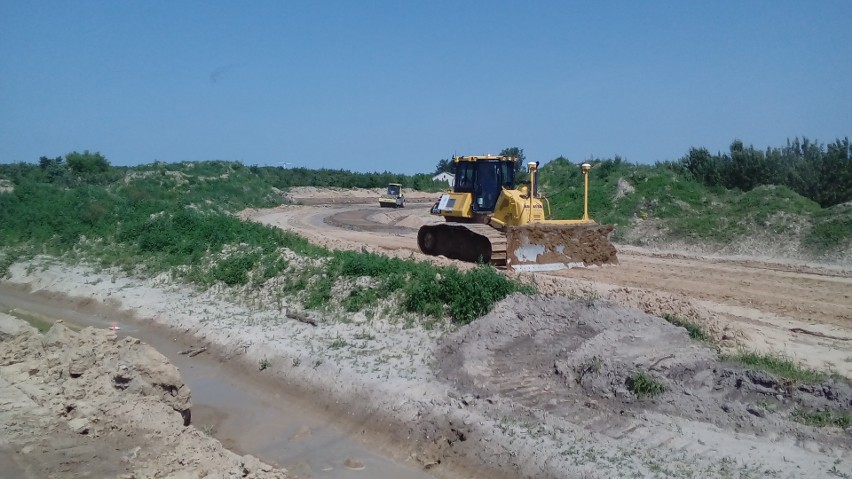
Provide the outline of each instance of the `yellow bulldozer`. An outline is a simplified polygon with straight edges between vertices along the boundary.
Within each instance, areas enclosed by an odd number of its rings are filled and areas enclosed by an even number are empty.
[[[549,202],[539,193],[538,178],[538,163],[528,163],[530,181],[515,185],[516,158],[509,156],[464,156],[453,158],[455,173],[453,188],[441,196],[432,208],[432,214],[442,216],[446,222],[424,225],[419,229],[417,239],[420,250],[427,255],[441,255],[454,259],[473,262],[479,261],[520,271],[546,271],[617,263],[616,250],[609,240],[613,225],[599,225],[588,217],[588,187],[590,164],[584,163],[581,167],[584,179],[584,197],[583,218],[574,220],[550,220]]]

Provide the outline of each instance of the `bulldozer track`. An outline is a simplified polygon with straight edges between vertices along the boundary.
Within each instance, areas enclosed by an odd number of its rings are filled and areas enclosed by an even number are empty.
[[[506,265],[507,251],[507,240],[505,234],[487,225],[482,224],[448,223],[425,225],[418,232],[418,244],[421,250],[433,256],[445,256],[449,258],[472,262],[481,260],[502,268]]]
[[[496,266],[506,266],[506,260],[507,240],[505,234],[487,225],[481,224],[467,224],[462,225],[472,232],[487,239],[491,245],[490,263]]]

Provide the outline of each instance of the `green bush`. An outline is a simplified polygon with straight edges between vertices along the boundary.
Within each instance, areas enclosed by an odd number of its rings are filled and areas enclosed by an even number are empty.
[[[75,151],[66,155],[66,162],[68,166],[75,174],[82,175],[94,175],[99,173],[103,173],[108,171],[110,167],[109,161],[99,152],[91,153],[86,149],[82,154]]]
[[[487,313],[496,302],[515,292],[530,294],[534,292],[533,288],[508,279],[489,265],[480,265],[470,270],[461,272],[454,268],[445,268],[437,269],[430,275],[422,275],[411,281],[405,289],[403,305],[405,310],[437,317],[444,315],[444,307],[448,308],[450,316],[458,323],[465,324]]]
[[[799,241],[798,249],[805,256],[826,257],[852,247],[852,208],[842,199],[852,197],[852,181],[842,179],[852,173],[852,158],[848,156],[849,142],[844,140],[829,144],[827,148],[807,142],[801,144],[797,140],[783,149],[770,149],[764,154],[751,148],[736,146],[736,157],[744,162],[732,161],[724,165],[725,173],[721,174],[708,151],[694,149],[680,162],[659,163],[653,166],[631,164],[618,159],[591,159],[589,211],[592,218],[601,223],[616,225],[613,240],[624,241],[633,227],[645,220],[656,220],[652,224],[661,234],[655,242],[685,242],[712,249],[740,241],[755,233],[777,235],[786,242]],[[583,179],[578,165],[561,157],[544,165],[540,174],[541,190],[548,195],[554,219],[580,218],[583,206]],[[766,173],[760,163],[762,154],[767,162],[789,161],[783,176],[760,176]],[[634,188],[633,192],[616,198],[618,179],[623,179]],[[798,230],[801,225],[806,226],[805,234],[791,238],[789,232]],[[808,161],[830,166],[817,171]],[[739,184],[738,174],[745,183]],[[822,175],[824,182],[816,181]]]
[[[708,185],[748,191],[760,186],[771,185],[782,185],[796,191],[800,195],[808,198],[824,207],[845,203],[852,200],[852,145],[847,138],[823,146],[804,137],[801,141],[797,138],[780,148],[767,148],[765,152],[750,146],[746,147],[742,141],[736,139],[730,144],[729,152],[712,155],[705,148],[693,148],[679,162],[696,180]]]
[[[260,258],[260,262],[264,265],[259,279],[258,284],[276,276],[287,269],[289,265],[288,261],[283,258],[274,258],[270,256],[265,256]]]
[[[49,182],[49,171],[66,166],[59,160],[44,159],[41,165],[0,165],[0,171],[17,182],[13,193],[0,195],[0,241],[7,246],[38,244],[42,251],[58,254],[74,254],[107,266],[118,266],[127,270],[155,274],[166,271],[178,272],[185,279],[206,285],[219,281],[231,286],[245,285],[251,278],[260,283],[288,269],[281,291],[287,294],[301,295],[306,308],[319,308],[332,301],[331,292],[336,278],[372,278],[375,289],[356,288],[340,302],[346,310],[355,311],[377,304],[378,298],[399,293],[403,310],[441,318],[447,314],[463,324],[487,312],[495,302],[516,291],[531,291],[497,273],[493,268],[481,266],[466,272],[367,253],[331,251],[313,245],[298,235],[254,223],[241,221],[227,212],[240,208],[270,206],[269,177],[281,179],[281,170],[245,167],[237,163],[213,162],[144,165],[129,169],[117,169],[101,162],[98,155],[85,152],[73,157],[74,170],[82,174],[70,188]],[[289,271],[289,263],[278,257],[282,247],[318,262]],[[360,186],[385,186],[389,177],[350,176],[373,183]],[[5,270],[17,256],[7,252],[2,261]],[[101,182],[112,174],[123,179],[107,185]],[[225,259],[214,260],[228,250]],[[324,171],[329,179],[336,174]]]
[[[215,265],[211,272],[213,279],[217,281],[221,281],[230,286],[246,284],[249,279],[249,273],[255,266],[260,257],[256,252],[255,254],[240,254],[231,256],[220,261]]]
[[[327,276],[349,278],[370,277],[377,281],[376,291],[383,296],[401,289],[403,311],[438,317],[448,314],[459,323],[466,323],[488,312],[494,303],[514,292],[532,293],[533,289],[508,279],[489,265],[480,265],[466,272],[461,272],[455,268],[439,268],[423,262],[415,262],[368,253],[360,253],[348,251],[334,251],[327,267]],[[346,309],[354,308],[358,305],[371,305],[374,301],[370,294],[353,291],[355,295],[343,300]]]
[[[480,265],[463,273],[448,274],[442,283],[450,308],[451,316],[460,323],[467,323],[487,313],[495,303],[515,292],[520,292],[531,294],[535,291],[531,288],[509,280],[496,271],[494,267],[487,265]]]
[[[444,291],[441,285],[436,279],[437,274],[430,278],[421,276],[415,280],[408,282],[404,292],[402,307],[404,311],[422,314],[435,317],[441,317],[445,315],[444,307],[446,303],[444,296]]]

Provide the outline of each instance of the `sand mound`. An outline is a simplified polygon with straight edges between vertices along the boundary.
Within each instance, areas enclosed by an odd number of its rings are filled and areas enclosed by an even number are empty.
[[[466,394],[529,411],[539,411],[549,418],[561,418],[584,429],[616,440],[637,441],[650,445],[681,441],[683,450],[707,455],[708,432],[719,428],[766,437],[786,437],[818,441],[836,452],[852,450],[852,442],[844,431],[813,428],[791,420],[796,411],[847,410],[852,406],[852,389],[848,384],[830,379],[820,385],[792,385],[763,371],[755,371],[719,361],[713,346],[690,339],[686,330],[654,316],[598,299],[573,300],[562,297],[532,297],[516,295],[499,303],[490,314],[464,327],[444,339],[438,357],[440,376]],[[737,454],[737,445],[723,441],[716,445],[720,454]],[[659,394],[647,394],[650,381],[662,388]],[[647,426],[640,432],[635,423],[641,420]],[[671,424],[677,424],[680,433],[671,433]],[[692,435],[702,440],[692,443],[686,438]]]

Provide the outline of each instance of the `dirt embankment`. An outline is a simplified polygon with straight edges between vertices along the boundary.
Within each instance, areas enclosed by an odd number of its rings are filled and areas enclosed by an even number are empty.
[[[78,476],[135,478],[180,477],[284,479],[287,471],[276,470],[251,456],[240,456],[227,450],[217,441],[191,425],[190,392],[176,368],[154,349],[134,338],[120,339],[111,331],[86,328],[78,333],[57,322],[44,336],[21,320],[0,313],[0,427],[3,433],[0,443],[0,467],[3,477],[37,478]]]

